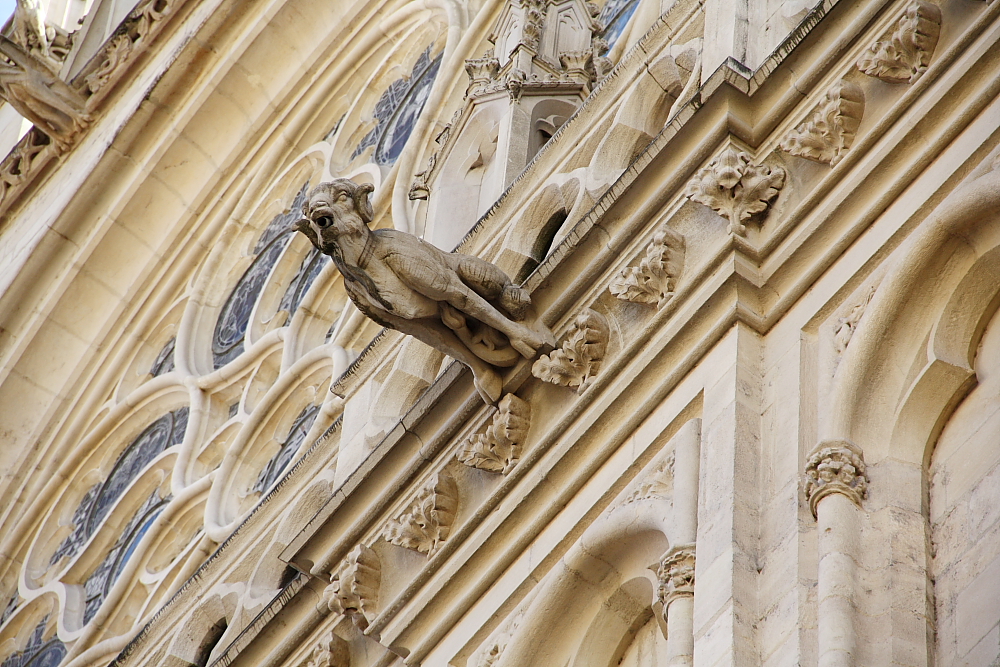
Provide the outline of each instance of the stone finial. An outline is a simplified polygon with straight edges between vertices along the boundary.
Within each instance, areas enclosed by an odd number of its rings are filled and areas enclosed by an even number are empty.
[[[329,636],[317,643],[308,660],[304,663],[304,667],[350,667],[350,657],[347,642],[338,636],[330,632]]]
[[[532,375],[544,381],[576,389],[579,394],[584,392],[598,372],[605,356],[610,335],[610,327],[607,321],[602,315],[591,309],[586,309],[577,317],[572,329],[560,348],[547,355],[543,355],[532,365]]]
[[[673,297],[675,282],[683,267],[685,246],[684,239],[682,235],[665,226],[654,234],[653,240],[646,248],[645,255],[638,265],[624,269],[610,282],[609,291],[620,300],[638,303],[656,304],[657,309],[661,308]]]
[[[913,83],[927,68],[938,41],[942,16],[939,6],[924,0],[914,0],[906,8],[894,26],[862,55],[857,64],[859,70],[868,75],[890,83]]]
[[[483,433],[473,435],[460,449],[457,455],[458,460],[468,466],[491,472],[506,474],[516,465],[520,453],[520,449],[530,425],[530,405],[525,401],[512,394],[507,394],[500,402],[491,424]]]
[[[678,545],[670,549],[662,558],[655,570],[659,581],[656,593],[658,599],[663,605],[664,613],[671,602],[676,598],[694,596],[695,574],[695,545]]]
[[[867,497],[868,478],[862,450],[854,444],[846,440],[822,442],[814,449],[807,462],[805,470],[805,492],[812,513],[816,517],[818,504],[824,497],[836,493],[845,495],[860,507],[863,499]]]
[[[689,199],[707,206],[729,219],[729,234],[745,235],[746,229],[743,223],[753,215],[765,211],[784,185],[785,171],[779,167],[770,167],[752,164],[750,155],[729,146],[704,169],[700,170],[688,184],[685,193]]]
[[[366,628],[377,604],[378,592],[381,581],[381,565],[377,555],[370,547],[360,543],[349,553],[333,576],[330,584],[325,588],[320,609],[349,617],[362,629]]]
[[[389,521],[383,531],[383,538],[393,544],[429,555],[433,554],[448,535],[457,513],[459,499],[458,488],[454,479],[446,472],[442,471],[434,475],[430,481],[420,492],[407,511],[396,519]]]
[[[842,79],[828,91],[824,100],[815,109],[808,120],[802,123],[789,133],[780,145],[781,149],[792,155],[835,166],[851,146],[864,113],[865,103],[864,93],[858,85]]]

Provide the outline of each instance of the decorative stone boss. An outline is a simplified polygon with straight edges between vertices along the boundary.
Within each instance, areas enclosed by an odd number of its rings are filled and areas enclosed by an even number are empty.
[[[347,292],[360,311],[379,324],[414,337],[467,365],[473,371],[476,389],[488,404],[500,399],[503,382],[494,367],[511,367],[522,357],[529,359],[556,346],[552,332],[539,322],[524,323],[531,297],[495,265],[476,257],[454,252],[448,253],[408,233],[392,229],[368,229],[374,213],[368,195],[375,189],[369,184],[357,184],[348,179],[338,179],[314,187],[302,209],[305,217],[295,225],[320,251],[331,257],[343,276]]]

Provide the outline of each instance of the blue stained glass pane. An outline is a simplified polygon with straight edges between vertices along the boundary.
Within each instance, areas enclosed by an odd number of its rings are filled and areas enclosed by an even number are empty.
[[[291,316],[297,309],[308,290],[324,267],[331,260],[328,256],[321,253],[314,248],[303,260],[296,274],[287,288],[280,304],[279,310],[285,310]]]
[[[158,355],[151,367],[150,372],[152,376],[156,377],[174,370],[175,366],[174,361],[174,353],[176,338],[171,338],[165,345]]]
[[[604,6],[598,18],[599,23],[605,27],[603,31],[602,36],[609,46],[613,46],[621,35],[638,5],[638,0],[609,0]]]
[[[256,257],[238,281],[219,314],[213,337],[212,347],[214,368],[220,368],[240,355],[243,351],[246,331],[253,308],[271,272],[294,233],[291,226],[301,218],[303,204],[307,196],[309,183],[307,182],[300,190],[289,209],[275,217],[262,234],[254,249]]]
[[[441,63],[442,53],[432,60],[430,56],[430,46],[420,56],[409,75],[392,82],[377,102],[373,114],[377,126],[363,138],[352,154],[352,160],[370,146],[376,145],[374,157],[377,163],[383,165],[392,165],[399,156],[427,100]]]
[[[263,492],[270,488],[277,481],[301,446],[319,411],[319,406],[309,405],[301,411],[294,421],[280,449],[265,466],[252,490]]]
[[[13,613],[19,605],[20,601],[19,593],[15,591],[8,601],[3,613],[0,617],[0,625],[2,625]]]
[[[56,667],[64,658],[67,652],[66,648],[58,638],[54,637],[45,642],[44,637],[45,631],[48,624],[48,614],[37,624],[24,649],[9,656],[0,663],[0,667]]]
[[[84,623],[89,622],[94,616],[135,550],[139,542],[171,498],[160,499],[158,494],[155,490],[142,506],[133,515],[122,531],[119,538],[84,584],[86,595],[84,613]]]
[[[62,557],[76,554],[89,537],[94,533],[124,491],[149,463],[166,449],[180,443],[183,439],[188,422],[189,408],[185,406],[163,416],[151,424],[138,435],[120,455],[107,479],[88,490],[75,511],[73,519],[74,530],[57,548],[50,560],[50,564],[55,564]]]

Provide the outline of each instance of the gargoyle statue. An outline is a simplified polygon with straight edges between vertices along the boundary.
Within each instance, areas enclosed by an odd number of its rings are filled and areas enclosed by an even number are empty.
[[[315,186],[303,208],[304,218],[295,225],[323,253],[329,255],[343,276],[347,292],[360,310],[375,322],[414,337],[467,365],[473,371],[476,389],[487,403],[494,403],[501,397],[502,381],[495,368],[516,365],[519,356],[529,359],[556,346],[553,334],[540,323],[522,324],[531,301],[528,293],[493,264],[473,256],[444,251],[408,233],[390,229],[368,229],[374,213],[368,197],[374,188],[369,184],[357,184],[348,179],[339,179]]]

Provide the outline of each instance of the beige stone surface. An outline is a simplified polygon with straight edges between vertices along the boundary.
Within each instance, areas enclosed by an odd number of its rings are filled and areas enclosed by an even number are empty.
[[[6,105],[0,113],[0,373],[0,660],[4,667],[204,666],[427,667],[995,666],[1000,658],[1000,275],[1000,4],[974,1],[582,0],[143,0],[41,1],[42,20],[74,36],[56,77],[78,94],[89,121],[54,144]],[[555,335],[497,365],[486,404],[469,369],[404,331],[383,330],[357,308],[338,268],[294,230],[310,188],[341,178],[371,195],[365,230],[478,258],[503,272],[531,301],[523,317]],[[19,36],[36,59],[63,39],[57,30],[28,38],[22,10]],[[428,265],[419,271],[423,286],[449,279]]]

